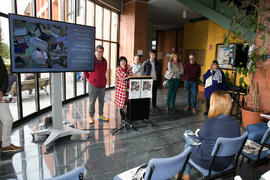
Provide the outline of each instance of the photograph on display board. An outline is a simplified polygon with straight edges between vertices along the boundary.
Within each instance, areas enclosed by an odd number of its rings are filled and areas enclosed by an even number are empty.
[[[131,79],[130,82],[130,87],[129,85],[130,89],[129,94],[129,99],[137,99],[141,98],[141,93],[140,95],[141,87],[141,80],[139,80]]]
[[[45,68],[53,68],[58,67],[67,68],[67,27],[56,26],[54,25],[50,26],[49,24],[43,24],[37,23],[25,22],[18,20],[14,20],[14,40],[15,62],[15,67],[20,68],[35,68],[39,67],[40,68],[44,67]]]
[[[222,68],[232,69],[233,68],[234,58],[234,44],[230,44],[226,46],[222,44],[222,45],[220,44],[218,45],[217,46],[217,52],[216,56],[217,56],[216,58],[219,64],[219,67]]]
[[[153,80],[151,79],[145,79],[143,80],[142,81],[142,85],[141,94],[141,98],[152,98],[152,90]]]

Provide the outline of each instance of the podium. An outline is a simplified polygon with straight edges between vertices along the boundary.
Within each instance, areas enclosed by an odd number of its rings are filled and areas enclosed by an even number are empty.
[[[111,134],[115,135],[114,134],[122,129],[127,126],[135,130],[138,128],[131,123],[138,120],[144,120],[148,121],[149,120],[150,108],[150,101],[152,97],[152,91],[153,81],[151,76],[133,76],[125,79],[126,83],[126,87],[127,86],[129,82],[129,91],[128,89],[129,94],[129,98],[128,102],[125,102],[125,105],[127,105],[127,110],[125,115],[126,119],[121,120],[122,124],[120,128],[116,130]]]
[[[150,105],[150,101],[152,97],[152,87],[153,83],[152,78],[151,76],[135,76],[127,78],[127,83],[129,80],[129,105],[128,110],[127,119],[131,122],[138,120],[140,120],[149,119]]]

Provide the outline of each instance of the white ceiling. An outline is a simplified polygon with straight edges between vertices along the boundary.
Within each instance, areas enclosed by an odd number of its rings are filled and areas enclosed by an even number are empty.
[[[202,16],[198,14],[193,11],[187,7],[181,4],[179,1],[175,0],[150,0],[149,2],[148,0],[149,16],[150,19],[148,19],[152,22],[153,26],[153,27],[157,27],[160,30],[175,29],[183,27],[185,22],[189,21],[191,19],[198,18]],[[186,10],[187,12],[187,18],[183,19],[183,11]]]

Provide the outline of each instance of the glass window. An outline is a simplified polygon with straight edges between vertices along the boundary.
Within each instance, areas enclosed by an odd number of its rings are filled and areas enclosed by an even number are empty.
[[[35,101],[35,87],[34,74],[32,73],[22,73],[21,75],[21,79],[22,99],[23,113],[23,117],[24,117],[33,113],[36,112]]]
[[[32,16],[33,12],[32,14],[32,0],[26,0],[22,1],[17,1],[17,10],[18,14],[22,15],[31,16]]]
[[[106,40],[110,40],[110,28],[111,14],[109,10],[104,8],[104,12],[103,25],[103,39]]]
[[[86,21],[86,25],[93,26],[94,26],[94,7],[95,9],[94,3],[88,0],[87,1],[87,12]]]
[[[84,26],[85,22],[85,2],[86,1],[80,0],[75,1],[77,2],[77,24],[83,24]]]
[[[102,41],[96,40],[95,42],[95,46],[100,45],[102,45]]]
[[[103,17],[102,19],[103,15],[103,8],[101,6],[97,5],[96,4],[96,9],[95,20],[96,34],[96,38],[98,39],[102,39],[102,23]]]
[[[152,50],[156,50],[156,40],[153,40],[152,43]]]
[[[118,23],[119,15],[112,11],[94,3],[94,1],[88,0],[65,0],[64,6],[62,0],[52,0],[52,19],[60,21],[64,20],[66,22],[74,23],[76,18],[76,24],[84,24],[96,27],[96,38],[95,45],[104,45],[104,56],[107,60],[108,65],[106,74],[107,80],[107,86],[115,85],[115,73],[117,58]],[[21,86],[23,87],[25,83],[30,83],[27,88],[24,88],[22,92],[23,117],[29,115],[36,111],[34,74],[29,73],[21,73]],[[83,73],[79,72],[65,72],[66,78],[65,82],[66,88],[65,90],[66,94],[66,99],[74,98],[74,75],[76,76],[77,90],[77,95],[82,95],[84,92],[83,81],[79,80]],[[39,84],[43,87],[39,87],[40,107],[42,109],[51,105],[50,90],[52,84],[42,85],[46,79],[51,83],[50,73],[40,73],[39,78]],[[17,0],[18,14],[30,16],[33,16],[33,0]],[[36,15],[40,18],[48,18],[49,13],[48,10],[48,0],[36,0]],[[0,17],[1,28],[3,36],[2,37],[1,46],[7,46],[7,50],[9,47],[9,34],[5,33],[8,32],[8,19]],[[12,114],[14,119],[18,119],[17,103],[10,104]],[[0,7],[0,12],[7,13],[11,12],[11,0],[9,9],[4,6]],[[10,63],[9,57],[4,60],[7,67]],[[85,89],[88,93],[88,82]],[[77,9],[75,15],[75,2]],[[6,25],[2,24],[6,23]],[[64,18],[63,16],[64,11]],[[15,79],[16,81],[16,74]]]
[[[67,7],[66,5],[67,10],[66,13],[67,11],[66,17],[67,15],[66,21],[72,23],[74,22],[74,18],[75,6],[75,0],[68,0],[66,1],[67,3]]]
[[[118,14],[114,12],[112,12],[112,16],[111,31],[111,41],[117,42],[118,32]]]
[[[40,73],[39,76],[39,86],[41,87],[39,91],[40,97],[40,109],[46,108],[47,107],[51,105],[51,100],[50,96],[51,96],[50,92],[51,86],[51,81],[50,74],[48,73]]]
[[[52,3],[52,20],[56,20],[61,21],[62,19],[62,14],[61,10],[63,6],[62,7],[62,3],[58,3],[58,1],[54,0]]]
[[[109,69],[110,65],[109,67],[110,63],[110,43],[108,42],[103,42],[104,50],[104,54],[103,55],[104,57],[107,61],[107,70],[106,75],[107,81],[107,85],[109,85]]]
[[[65,73],[66,75],[66,99],[69,99],[74,97],[74,88],[73,83],[74,79],[73,77],[75,72],[69,72]]]
[[[40,18],[48,18],[48,3],[45,3],[44,0],[36,0],[36,16]],[[24,2],[22,1],[17,1],[20,2]],[[33,1],[31,0],[30,0],[31,2]],[[18,6],[19,8],[19,5]]]
[[[10,92],[12,88],[12,86],[16,84],[17,75],[16,74],[12,74],[10,70],[10,51],[9,30],[8,19],[0,16],[0,45],[2,49],[2,50],[0,53],[1,56],[4,61],[4,65],[5,64],[8,71],[9,77],[9,84],[7,92]],[[18,119],[18,114],[17,103],[10,103],[9,105],[10,109],[13,119],[13,121],[17,121]],[[0,6],[0,12],[7,14],[12,12],[12,6],[11,1],[7,1],[4,5]]]
[[[111,43],[111,51],[110,66],[110,78],[111,86],[115,86],[115,75],[117,60],[117,44],[115,43]]]
[[[84,82],[82,78],[83,74],[83,72],[76,72],[76,76],[77,90],[77,95],[82,95],[84,92],[84,88],[83,84]]]

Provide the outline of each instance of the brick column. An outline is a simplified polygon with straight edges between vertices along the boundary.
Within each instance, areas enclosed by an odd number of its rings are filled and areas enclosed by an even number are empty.
[[[264,62],[258,62],[256,66],[256,71],[252,78],[252,80],[253,86],[257,84],[258,86],[258,91],[259,109],[264,112],[266,113],[270,113],[270,102],[269,104],[270,96],[270,92],[269,94],[270,88],[270,59],[268,59]],[[255,47],[265,48],[267,54],[270,54],[270,35],[268,32],[270,28],[270,24],[266,18],[270,16],[270,11],[268,10],[266,11],[261,11],[262,13],[259,20],[267,27],[265,31],[259,32],[257,32],[256,36]],[[253,107],[253,102],[254,90],[252,87],[246,99],[249,109]],[[268,9],[270,8],[270,0],[262,0],[262,5]],[[263,40],[260,40],[261,35],[265,35],[266,36],[266,40],[262,41]]]
[[[124,56],[128,59],[128,63],[131,64],[133,56],[137,54],[137,50],[143,50],[143,55],[140,60],[143,61],[145,60],[148,54],[147,49],[147,28],[148,6],[147,1],[149,0],[124,0],[123,9],[121,13],[120,20],[120,34],[119,43],[120,41],[119,54],[120,56]]]

